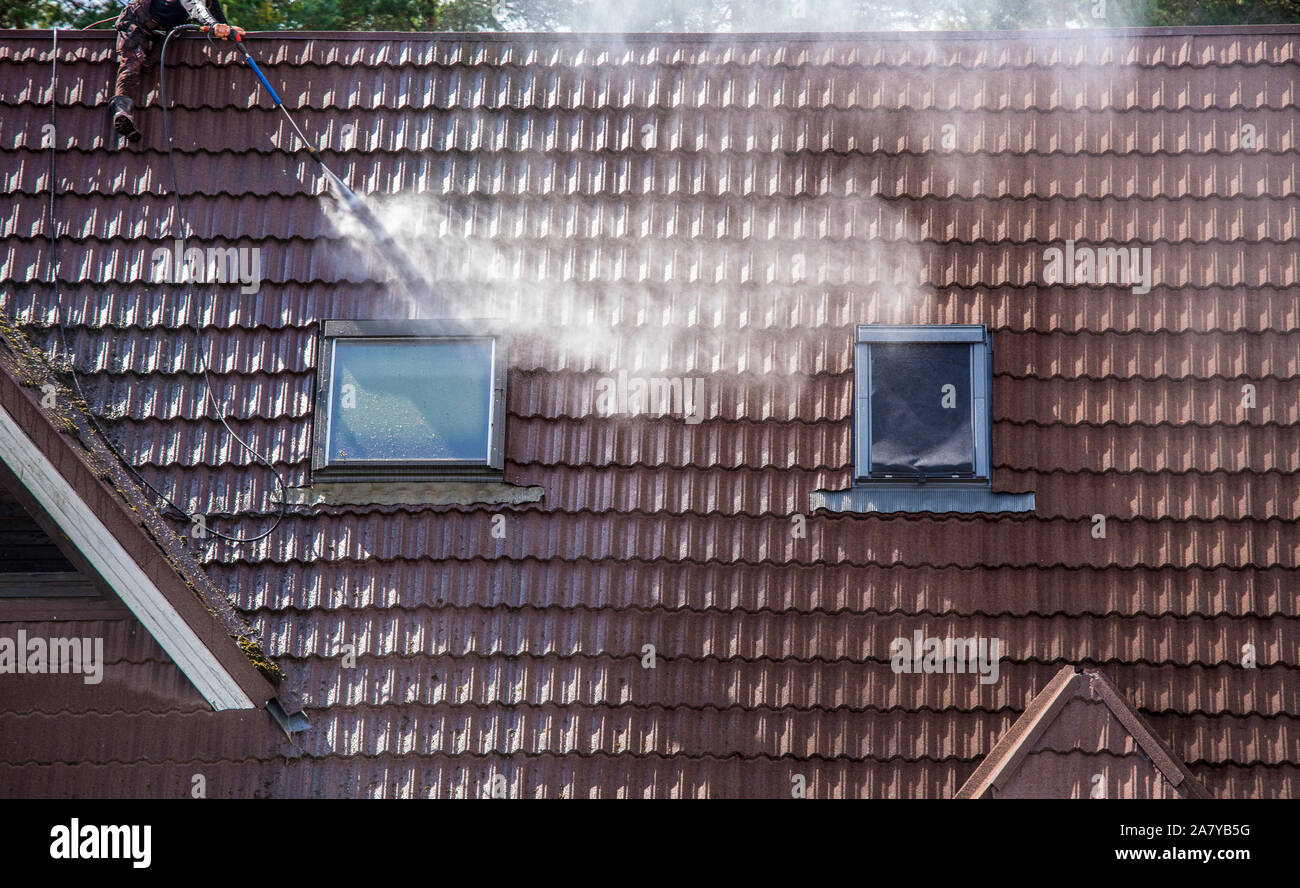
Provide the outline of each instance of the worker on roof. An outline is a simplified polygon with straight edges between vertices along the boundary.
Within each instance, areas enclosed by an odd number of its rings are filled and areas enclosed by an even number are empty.
[[[134,97],[137,93],[143,69],[150,63],[157,40],[184,23],[195,22],[220,39],[239,39],[244,31],[227,23],[220,0],[130,0],[116,22],[117,39],[116,46],[117,69],[115,93],[111,101],[114,130],[129,141],[138,141],[142,137],[132,115]]]

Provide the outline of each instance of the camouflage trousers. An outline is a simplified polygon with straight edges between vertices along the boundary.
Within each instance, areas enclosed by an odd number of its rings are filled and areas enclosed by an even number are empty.
[[[137,97],[140,82],[144,71],[153,64],[153,52],[158,39],[164,36],[163,29],[149,13],[150,0],[131,0],[118,18],[115,27],[117,34],[115,53],[117,68],[114,96]]]

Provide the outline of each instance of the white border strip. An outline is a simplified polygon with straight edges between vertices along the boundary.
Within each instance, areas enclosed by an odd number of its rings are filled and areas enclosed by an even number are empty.
[[[191,629],[134,560],[4,408],[0,406],[0,457],[110,586],[215,710],[256,708],[249,697]]]

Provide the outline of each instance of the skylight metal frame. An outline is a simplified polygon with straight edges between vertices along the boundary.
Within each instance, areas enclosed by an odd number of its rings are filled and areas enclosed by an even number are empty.
[[[313,410],[313,437],[311,471],[313,481],[453,480],[500,480],[504,467],[506,377],[509,364],[509,336],[497,323],[485,320],[440,320],[324,320],[318,344],[316,389]],[[376,340],[411,342],[471,340],[492,342],[491,390],[488,413],[488,449],[485,460],[415,459],[356,460],[330,459],[329,448],[335,345],[340,341],[371,341]]]
[[[855,331],[854,404],[853,427],[854,483],[908,487],[951,485],[964,487],[991,484],[991,429],[990,414],[992,382],[992,341],[984,325],[858,325]],[[967,477],[949,473],[911,475],[871,473],[871,346],[876,343],[919,344],[944,343],[953,344],[968,343],[970,347],[970,381],[973,473]]]

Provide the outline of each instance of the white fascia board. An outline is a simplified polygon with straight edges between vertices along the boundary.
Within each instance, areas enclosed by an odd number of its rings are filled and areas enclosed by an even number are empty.
[[[4,408],[0,406],[0,457],[83,555],[215,710],[255,708],[254,703],[112,534]]]

